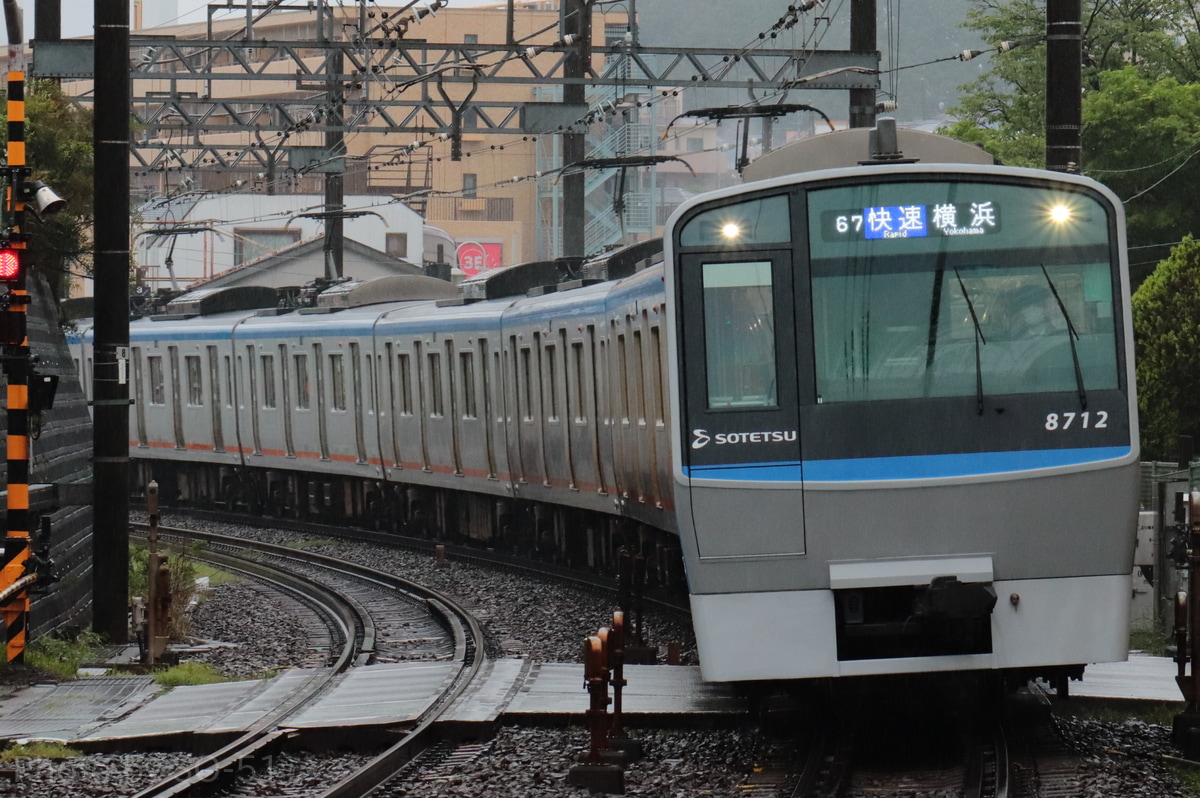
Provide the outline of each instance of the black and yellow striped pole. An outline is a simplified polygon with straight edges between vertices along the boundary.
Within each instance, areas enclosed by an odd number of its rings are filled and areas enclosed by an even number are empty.
[[[31,366],[26,323],[29,297],[25,271],[24,193],[29,174],[25,156],[24,52],[18,25],[14,38],[14,27],[9,17],[9,36],[7,181],[3,230],[0,234],[0,281],[7,283],[7,291],[0,299],[3,316],[3,366],[7,381],[7,516],[3,555],[0,560],[0,614],[5,624],[5,662],[22,663],[26,642],[26,621],[30,605],[28,590],[16,588],[27,574],[30,554],[29,465],[29,380]],[[5,1],[6,18],[11,2]]]

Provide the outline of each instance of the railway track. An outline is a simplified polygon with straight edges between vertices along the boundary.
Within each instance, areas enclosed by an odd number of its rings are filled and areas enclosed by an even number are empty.
[[[136,798],[160,798],[210,794],[215,789],[227,789],[240,775],[254,773],[254,765],[293,742],[299,733],[287,723],[329,690],[335,676],[374,661],[448,659],[460,664],[456,675],[400,740],[329,790],[326,795],[347,798],[364,794],[382,783],[429,744],[432,725],[477,676],[484,659],[483,633],[477,621],[449,597],[400,577],[313,553],[256,541],[251,544],[241,539],[217,534],[159,527],[159,540],[204,541],[206,550],[197,556],[225,568],[251,574],[320,608],[343,640],[338,654],[321,678],[234,741],[206,755],[137,794]]]
[[[450,543],[441,539],[432,539],[367,529],[235,512],[188,507],[180,508],[172,507],[173,516],[207,522],[236,524],[250,528],[277,529],[281,524],[294,533],[358,542],[367,542],[398,549],[420,552],[435,556],[440,548],[445,556],[460,562],[537,578],[606,594],[614,594],[618,588],[616,580],[585,569],[566,566],[547,561],[477,546]],[[663,591],[647,592],[644,598],[645,604],[659,612],[684,620],[690,620],[690,609],[686,595],[679,596]]]

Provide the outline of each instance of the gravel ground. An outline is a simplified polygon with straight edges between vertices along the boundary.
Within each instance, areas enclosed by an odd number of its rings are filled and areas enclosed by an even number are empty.
[[[287,753],[271,757],[253,769],[237,786],[236,791],[222,794],[242,798],[308,798],[326,793],[331,785],[365,765],[370,760],[369,756],[353,754],[308,755]]]
[[[578,588],[537,580],[521,575],[484,569],[449,559],[445,568],[438,569],[432,556],[377,545],[330,540],[315,540],[287,530],[271,529],[258,530],[221,524],[163,517],[163,526],[174,524],[278,544],[304,544],[305,549],[397,574],[448,594],[481,619],[487,636],[489,653],[496,656],[525,656],[541,662],[580,662],[583,639],[602,626],[610,625],[615,600],[607,595],[581,593]],[[695,638],[689,626],[650,610],[645,617],[645,642],[664,651],[669,642],[680,642],[682,664],[697,664]],[[193,632],[197,637],[222,639],[218,633],[197,628],[193,619]],[[281,661],[277,656],[266,668]]]
[[[376,792],[382,798],[426,798],[450,796],[521,796],[527,798],[588,795],[588,791],[567,785],[568,772],[588,746],[588,736],[582,728],[560,729],[503,727],[479,757],[448,772],[435,772],[431,779],[419,760],[412,774],[403,774]],[[649,796],[739,796],[745,793],[737,788],[752,768],[754,737],[743,731],[662,731],[646,730],[633,733],[644,744],[646,757],[630,765],[624,774],[625,794]]]
[[[580,595],[573,589],[451,562],[446,569],[437,569],[430,557],[373,546],[321,541],[308,547],[401,574],[451,593],[483,618],[493,655],[525,656],[544,661],[577,661],[583,635],[608,621],[612,609],[609,597]],[[378,793],[388,798],[438,796],[585,796],[587,791],[567,785],[568,773],[588,749],[588,736],[584,729],[505,727],[470,760],[429,770],[429,761],[420,761]],[[307,651],[304,627],[287,601],[253,585],[240,583],[217,586],[192,610],[192,631],[198,638],[223,644],[187,657],[207,660],[227,675],[253,676],[301,659]],[[745,795],[741,786],[753,770],[755,731],[746,729],[698,731],[632,730],[645,746],[646,758],[631,765],[625,775],[626,794],[672,798]],[[1071,751],[1080,757],[1086,798],[1189,798],[1161,756],[1176,755],[1168,728],[1132,720],[1121,723],[1059,718],[1059,728]],[[127,756],[92,755],[64,760],[19,760],[15,784],[0,778],[0,795],[110,797],[131,796],[155,778],[180,767],[188,757],[179,753]],[[308,796],[318,794],[360,758],[290,755],[276,758],[239,789],[238,796]],[[677,639],[694,659],[692,636],[670,619],[648,618],[649,642],[660,645]],[[40,675],[19,669],[0,669],[0,683],[37,681]],[[253,533],[279,542],[296,542],[296,534],[279,531]],[[880,798],[918,798],[922,793],[910,791]]]
[[[324,664],[324,655],[310,650],[307,627],[300,614],[309,611],[300,605],[256,584],[239,582],[223,584],[210,589],[191,610],[190,623],[193,635],[204,647],[181,654],[184,659],[208,663],[227,677],[258,677],[280,666],[319,666]]]
[[[1120,796],[1124,798],[1184,798],[1189,795],[1183,791],[1177,778],[1162,756],[1181,756],[1171,741],[1171,729],[1166,726],[1130,719],[1120,723],[1070,718],[1056,718],[1059,731],[1072,751],[1083,758],[1081,773],[1088,796]]]
[[[0,796],[20,796],[24,798],[120,798],[133,795],[158,779],[184,766],[190,758],[188,754],[152,753],[128,755],[90,755],[59,759],[23,758],[4,766],[16,768],[16,780],[0,779]]]

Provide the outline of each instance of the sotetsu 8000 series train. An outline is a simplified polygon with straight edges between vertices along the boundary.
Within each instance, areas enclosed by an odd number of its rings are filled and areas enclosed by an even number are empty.
[[[704,677],[711,680],[752,680],[971,670],[1063,678],[1087,663],[1124,659],[1137,500],[1137,435],[1122,208],[1112,194],[1087,178],[992,166],[898,164],[819,171],[767,180],[698,197],[679,208],[667,225],[661,263],[621,270],[634,256],[609,258],[607,280],[557,281],[552,264],[530,264],[469,281],[460,289],[422,276],[334,286],[309,310],[207,309],[204,291],[176,300],[168,314],[132,323],[131,452],[139,479],[157,478],[166,496],[241,503],[281,515],[345,518],[412,529],[435,522],[449,534],[534,547],[572,562],[608,567],[617,543],[639,547],[669,582],[672,562],[683,561]],[[90,330],[83,330],[80,358],[85,374],[92,356]]]

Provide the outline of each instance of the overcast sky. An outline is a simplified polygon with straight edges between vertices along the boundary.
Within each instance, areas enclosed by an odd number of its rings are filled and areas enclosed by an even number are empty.
[[[143,24],[148,27],[178,22],[203,21],[208,0],[144,0],[143,5]],[[93,34],[93,12],[96,0],[62,0],[62,35],[67,38],[80,36],[89,37]],[[34,39],[33,11],[35,0],[18,0],[25,16],[25,39]],[[494,4],[498,0],[450,0],[449,7],[463,7]],[[380,5],[405,5],[404,0],[388,0]],[[244,3],[239,13],[244,14]],[[353,5],[352,0],[348,4]]]

